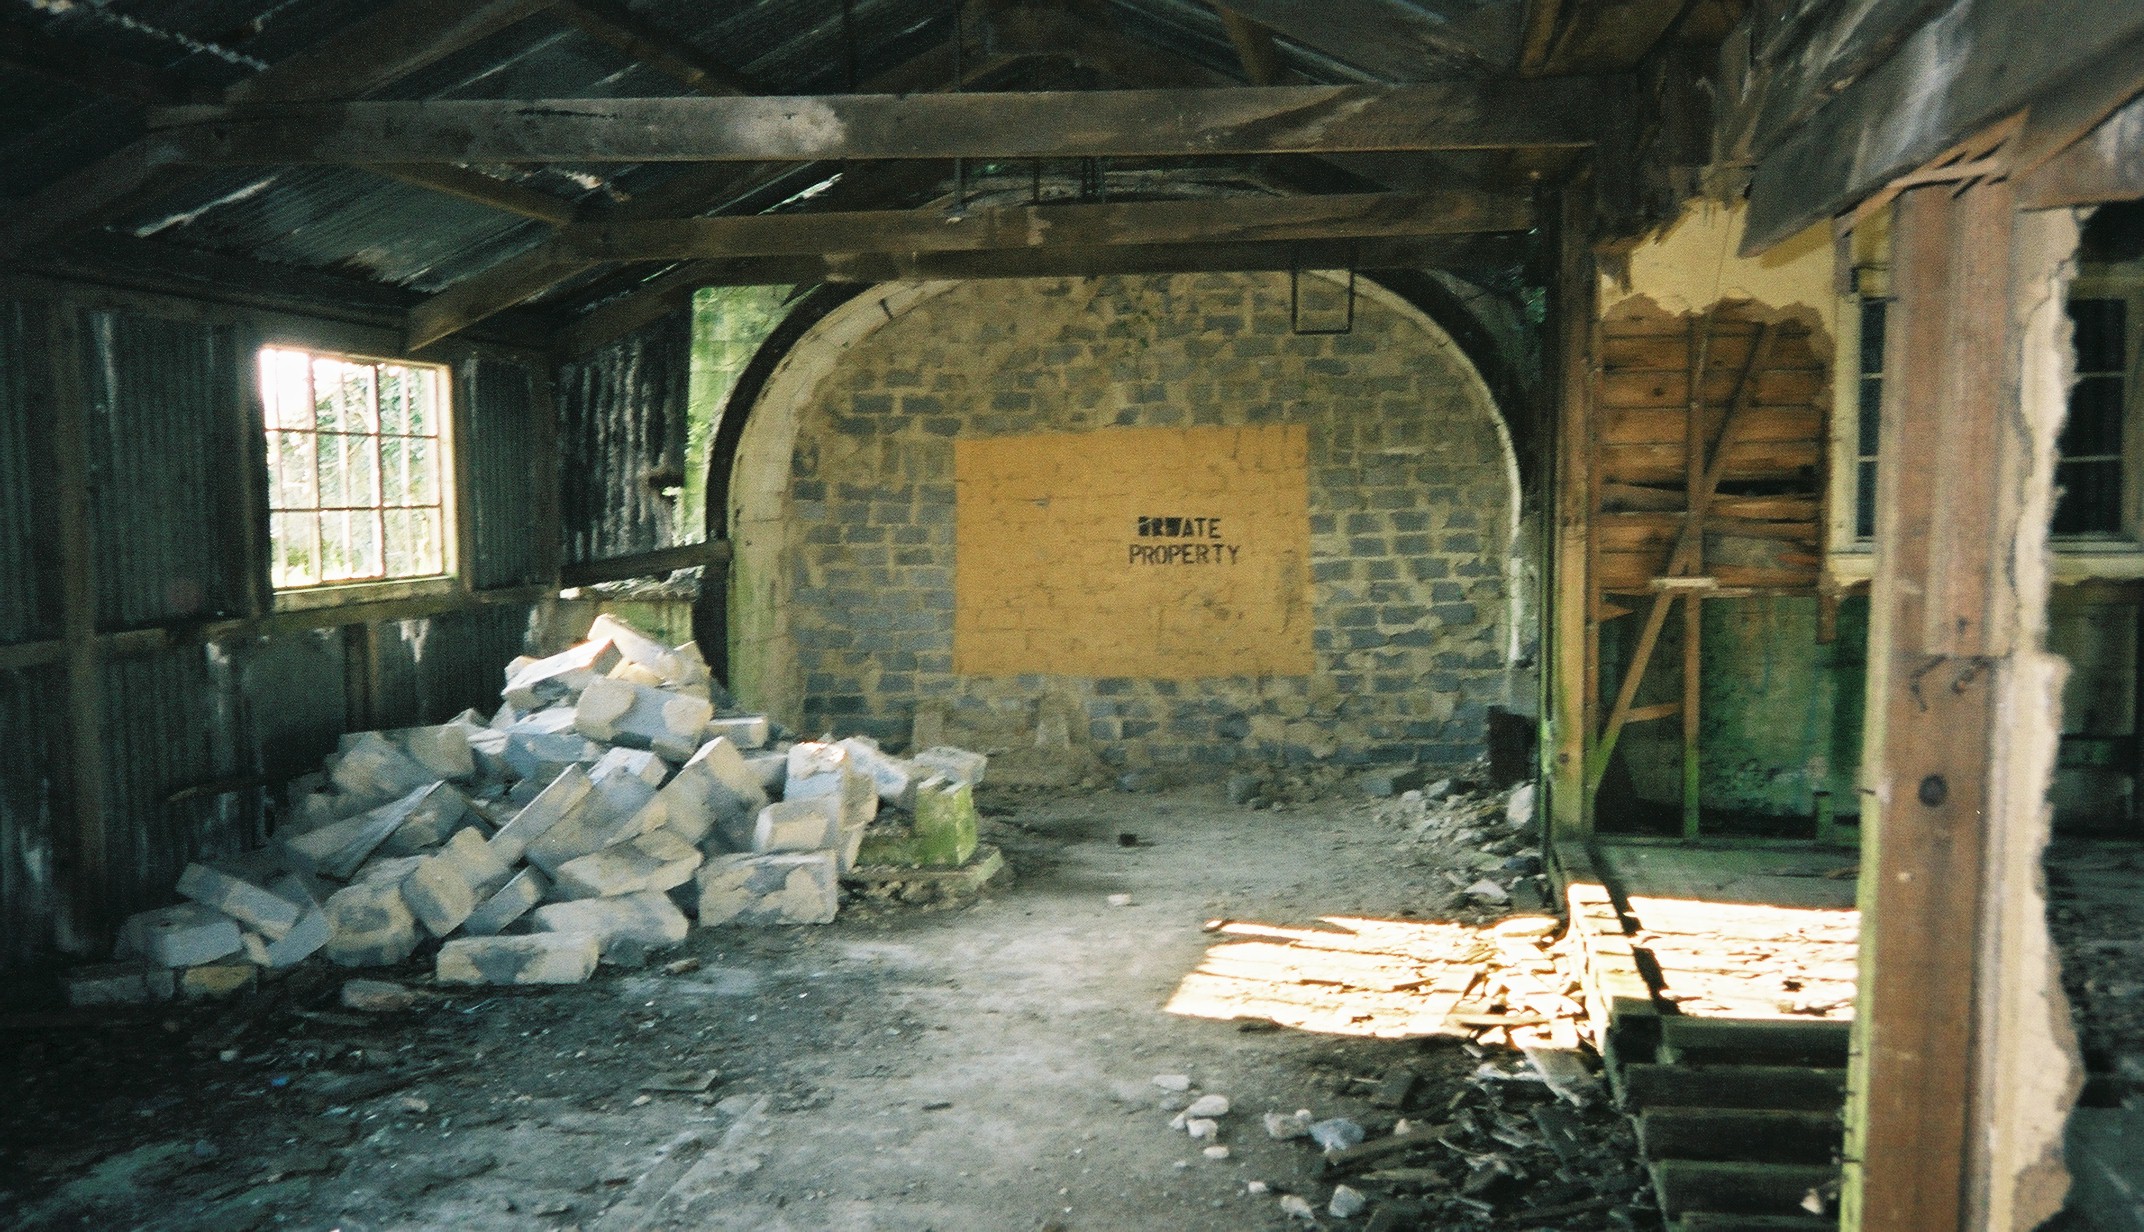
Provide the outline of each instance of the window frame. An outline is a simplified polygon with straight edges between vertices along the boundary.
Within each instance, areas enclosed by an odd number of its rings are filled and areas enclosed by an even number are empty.
[[[2054,582],[2144,579],[2144,262],[2120,267],[2084,266],[2065,291],[2065,313],[2068,299],[2122,298],[2128,301],[2126,412],[2122,426],[2123,473],[2122,530],[2049,537]],[[1849,288],[1839,300],[1829,484],[1826,571],[1835,584],[1847,587],[1873,578],[1875,540],[1857,535],[1859,409],[1862,383],[1860,330],[1862,305],[1871,298],[1889,301],[1890,272],[1886,263],[1873,262],[1852,267]],[[1896,326],[1896,314],[1887,312],[1886,334]],[[1895,350],[1886,345],[1886,366]],[[1880,379],[1892,379],[1888,369]]]
[[[462,586],[456,447],[459,409],[452,363],[329,345],[312,338],[264,334],[254,339],[250,377],[260,413],[256,445],[263,481],[259,507],[263,525],[262,562],[274,611],[298,611],[349,604],[455,593]],[[309,357],[359,365],[420,370],[431,374],[433,421],[438,491],[438,536],[441,570],[424,574],[331,580],[292,586],[276,584],[276,472],[270,461],[271,434],[277,432],[263,364],[270,351],[300,352]],[[375,420],[370,435],[376,451],[383,433],[377,418],[378,383],[373,386]],[[383,566],[385,559],[385,519],[381,523]],[[379,510],[388,510],[383,493]]]

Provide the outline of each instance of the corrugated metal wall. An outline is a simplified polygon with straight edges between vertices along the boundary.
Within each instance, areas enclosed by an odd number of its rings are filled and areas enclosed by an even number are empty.
[[[537,460],[535,373],[527,366],[484,356],[462,364],[459,373],[460,393],[467,407],[468,436],[457,445],[464,453],[472,492],[468,495],[476,558],[467,564],[476,589],[532,584],[540,580],[545,556],[537,532],[538,496],[552,477],[542,473]]]
[[[505,663],[524,652],[531,609],[526,605],[498,605],[447,613],[427,619],[390,622],[379,627],[374,653],[378,683],[374,719],[379,726],[389,727],[442,721],[470,707],[488,716],[498,709]]]
[[[201,856],[230,856],[263,842],[258,789],[215,789],[258,771],[241,719],[240,675],[228,657],[214,647],[198,647],[112,661],[103,667],[104,722],[101,755],[105,760],[110,919],[173,900],[172,886],[187,862]]]
[[[52,637],[57,631],[56,595],[43,546],[51,542],[51,519],[54,507],[49,465],[38,456],[38,440],[31,427],[41,419],[36,391],[42,387],[32,334],[31,306],[12,300],[0,302],[0,645]]]
[[[576,563],[619,557],[671,546],[674,510],[650,478],[664,475],[675,476],[662,482],[682,484],[686,442],[691,314],[684,309],[580,360],[562,366],[558,375],[563,529],[566,561]]]
[[[236,614],[241,608],[242,526],[239,467],[254,464],[235,449],[233,409],[240,393],[234,329],[110,312],[85,314],[84,355],[89,400],[90,470],[100,630],[124,629],[173,620]]]
[[[56,670],[35,669],[21,672],[0,672],[0,747],[8,750],[5,772],[0,774],[0,968],[36,962],[47,956],[52,946],[52,919],[58,905],[53,879],[54,819],[48,734],[52,700],[60,687]]]
[[[238,430],[253,374],[243,323],[170,319],[155,310],[88,309],[37,296],[0,302],[0,646],[60,636],[54,541],[47,324],[76,312],[87,419],[98,628],[106,633],[242,614],[248,579],[244,468],[262,463]],[[265,841],[270,819],[266,784],[314,769],[368,704],[352,704],[347,647],[363,631],[331,627],[113,658],[97,669],[103,716],[97,757],[106,795],[107,878],[87,907],[106,922],[173,899],[172,885],[188,860],[236,853]],[[0,970],[55,958],[70,912],[55,881],[55,854],[66,834],[65,669],[56,663],[0,673]],[[474,558],[462,564],[477,589],[536,584],[551,557],[536,528],[553,475],[540,465],[543,370],[490,354],[458,363],[455,389],[464,406],[465,489],[457,495],[472,523]],[[372,719],[380,726],[439,721],[465,708],[496,709],[502,667],[525,648],[532,608],[526,604],[485,604],[424,619],[387,622],[371,632]],[[644,335],[613,363],[591,366],[588,408],[600,484],[640,471],[661,455],[666,432],[682,440],[686,353],[682,326],[671,339]],[[592,517],[625,550],[660,544],[648,517]]]

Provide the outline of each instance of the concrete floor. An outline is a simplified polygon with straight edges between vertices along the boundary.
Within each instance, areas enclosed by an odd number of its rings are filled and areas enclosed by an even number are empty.
[[[1210,790],[1162,796],[1105,793],[1001,798],[985,834],[1010,854],[1020,879],[995,897],[959,909],[858,908],[824,929],[703,930],[643,971],[602,971],[591,985],[561,990],[453,990],[406,1014],[366,1018],[334,1006],[341,972],[315,966],[250,1000],[121,1026],[39,1034],[0,1065],[0,1226],[20,1228],[616,1229],[855,1229],[952,1232],[1033,1228],[1229,1230],[1299,1227],[1277,1204],[1292,1189],[1322,1208],[1331,1188],[1306,1143],[1272,1141],[1258,1125],[1266,1110],[1355,1116],[1380,1133],[1396,1116],[1367,1102],[1378,1075],[1399,1060],[1419,1066],[1434,1100],[1481,1063],[1449,1041],[1240,1027],[1163,1008],[1219,937],[1201,928],[1216,917],[1290,926],[1348,914],[1402,919],[1416,911],[1431,870],[1410,866],[1400,836],[1355,799],[1264,812],[1229,806]],[[1180,1074],[1233,1100],[1219,1161],[1170,1124],[1155,1074]],[[718,1075],[705,1093],[642,1090],[677,1071]],[[662,962],[696,957],[698,969],[670,975]]]

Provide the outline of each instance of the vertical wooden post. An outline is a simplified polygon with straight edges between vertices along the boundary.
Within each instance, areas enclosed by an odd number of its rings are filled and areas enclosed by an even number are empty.
[[[564,559],[562,469],[557,388],[560,363],[548,358],[532,370],[531,397],[534,421],[530,426],[534,441],[535,525],[532,529],[539,545],[538,575],[551,590],[539,604],[535,624],[539,646],[530,648],[540,654],[556,648],[547,643],[554,635],[556,600]]]
[[[1591,822],[1585,776],[1590,717],[1589,667],[1592,579],[1588,566],[1591,525],[1591,345],[1596,287],[1588,230],[1587,188],[1580,184],[1567,189],[1560,204],[1557,231],[1559,263],[1554,312],[1558,342],[1559,379],[1551,437],[1554,442],[1552,587],[1548,599],[1550,657],[1547,664],[1549,740],[1544,743],[1551,833],[1563,838],[1586,834]]]
[[[2044,273],[2012,266],[2018,222],[2008,182],[1915,189],[1900,197],[1895,293],[1878,468],[1878,514],[1867,760],[1873,833],[1864,847],[1862,967],[1847,1198],[1849,1224],[1871,1232],[1928,1232],[2036,1225],[2018,1178],[2038,1168],[2060,1171],[2059,1116],[2044,1155],[2021,1162],[2004,1142],[2014,1131],[2010,1087],[2035,1085],[2062,1063],[2054,1046],[2020,1050],[2019,988],[2053,989],[2044,918],[2031,924],[2012,900],[2035,883],[2057,720],[2059,671],[2039,649],[2046,591],[2045,536],[2056,411],[2028,413],[2020,370],[2052,347],[2053,331],[2025,347],[2013,308],[2020,278]],[[2043,992],[2034,1008],[2042,1017],[2064,1013],[2058,991]],[[2011,937],[2032,930],[2039,943],[2029,948]]]
[[[46,303],[45,322],[51,404],[52,462],[58,499],[56,520],[65,684],[64,740],[70,822],[58,857],[69,932],[60,938],[62,948],[79,953],[102,949],[109,923],[106,908],[112,889],[109,872],[102,727],[102,662],[97,635],[97,593],[90,466],[91,422],[80,309],[64,297]]]
[[[1686,409],[1686,521],[1680,540],[1687,545],[1687,573],[1702,575],[1704,552],[1704,513],[1710,497],[1704,491],[1708,460],[1704,386],[1708,375],[1712,337],[1715,329],[1714,314],[1709,311],[1692,323]],[[1687,840],[1698,838],[1700,827],[1700,766],[1699,757],[1703,604],[1699,594],[1692,592],[1683,595],[1681,706],[1683,837]],[[1726,424],[1723,419],[1721,460],[1725,460]],[[1674,572],[1675,562],[1671,557],[1668,572]]]

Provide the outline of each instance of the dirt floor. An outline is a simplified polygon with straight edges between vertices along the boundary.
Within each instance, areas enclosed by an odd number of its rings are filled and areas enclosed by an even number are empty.
[[[1176,1230],[1291,1228],[1650,1228],[1625,1123],[1596,1097],[1560,1101],[1518,1052],[1451,1037],[1369,1039],[1411,984],[1370,974],[1388,1004],[1325,1017],[1327,1033],[1197,1017],[1166,1010],[1213,947],[1266,926],[1303,926],[1347,916],[1401,922],[1463,901],[1474,871],[1428,866],[1401,813],[1352,794],[1276,810],[1239,807],[1210,787],[1159,794],[987,792],[985,838],[1006,850],[1017,879],[979,901],[934,907],[858,901],[826,928],[701,930],[639,971],[604,968],[590,985],[545,990],[427,990],[421,964],[393,975],[424,994],[414,1009],[367,1015],[340,1006],[343,971],[312,963],[252,996],[220,1005],[167,1007],[130,1019],[18,1019],[0,1042],[0,1226],[15,1228],[583,1229]],[[1336,1175],[1308,1139],[1272,1137],[1262,1116],[1297,1134],[1296,1111],[1355,1120],[1377,1144],[1403,1119],[1433,1127],[1420,1145]],[[1214,1139],[1197,1140],[1170,1122],[1203,1094],[1229,1098]],[[1339,1180],[1368,1195],[1369,1209],[1342,1220],[1328,1213]],[[1421,952],[1415,941],[1421,989],[1437,988],[1438,956]],[[1321,987],[1299,970],[1291,990]]]

